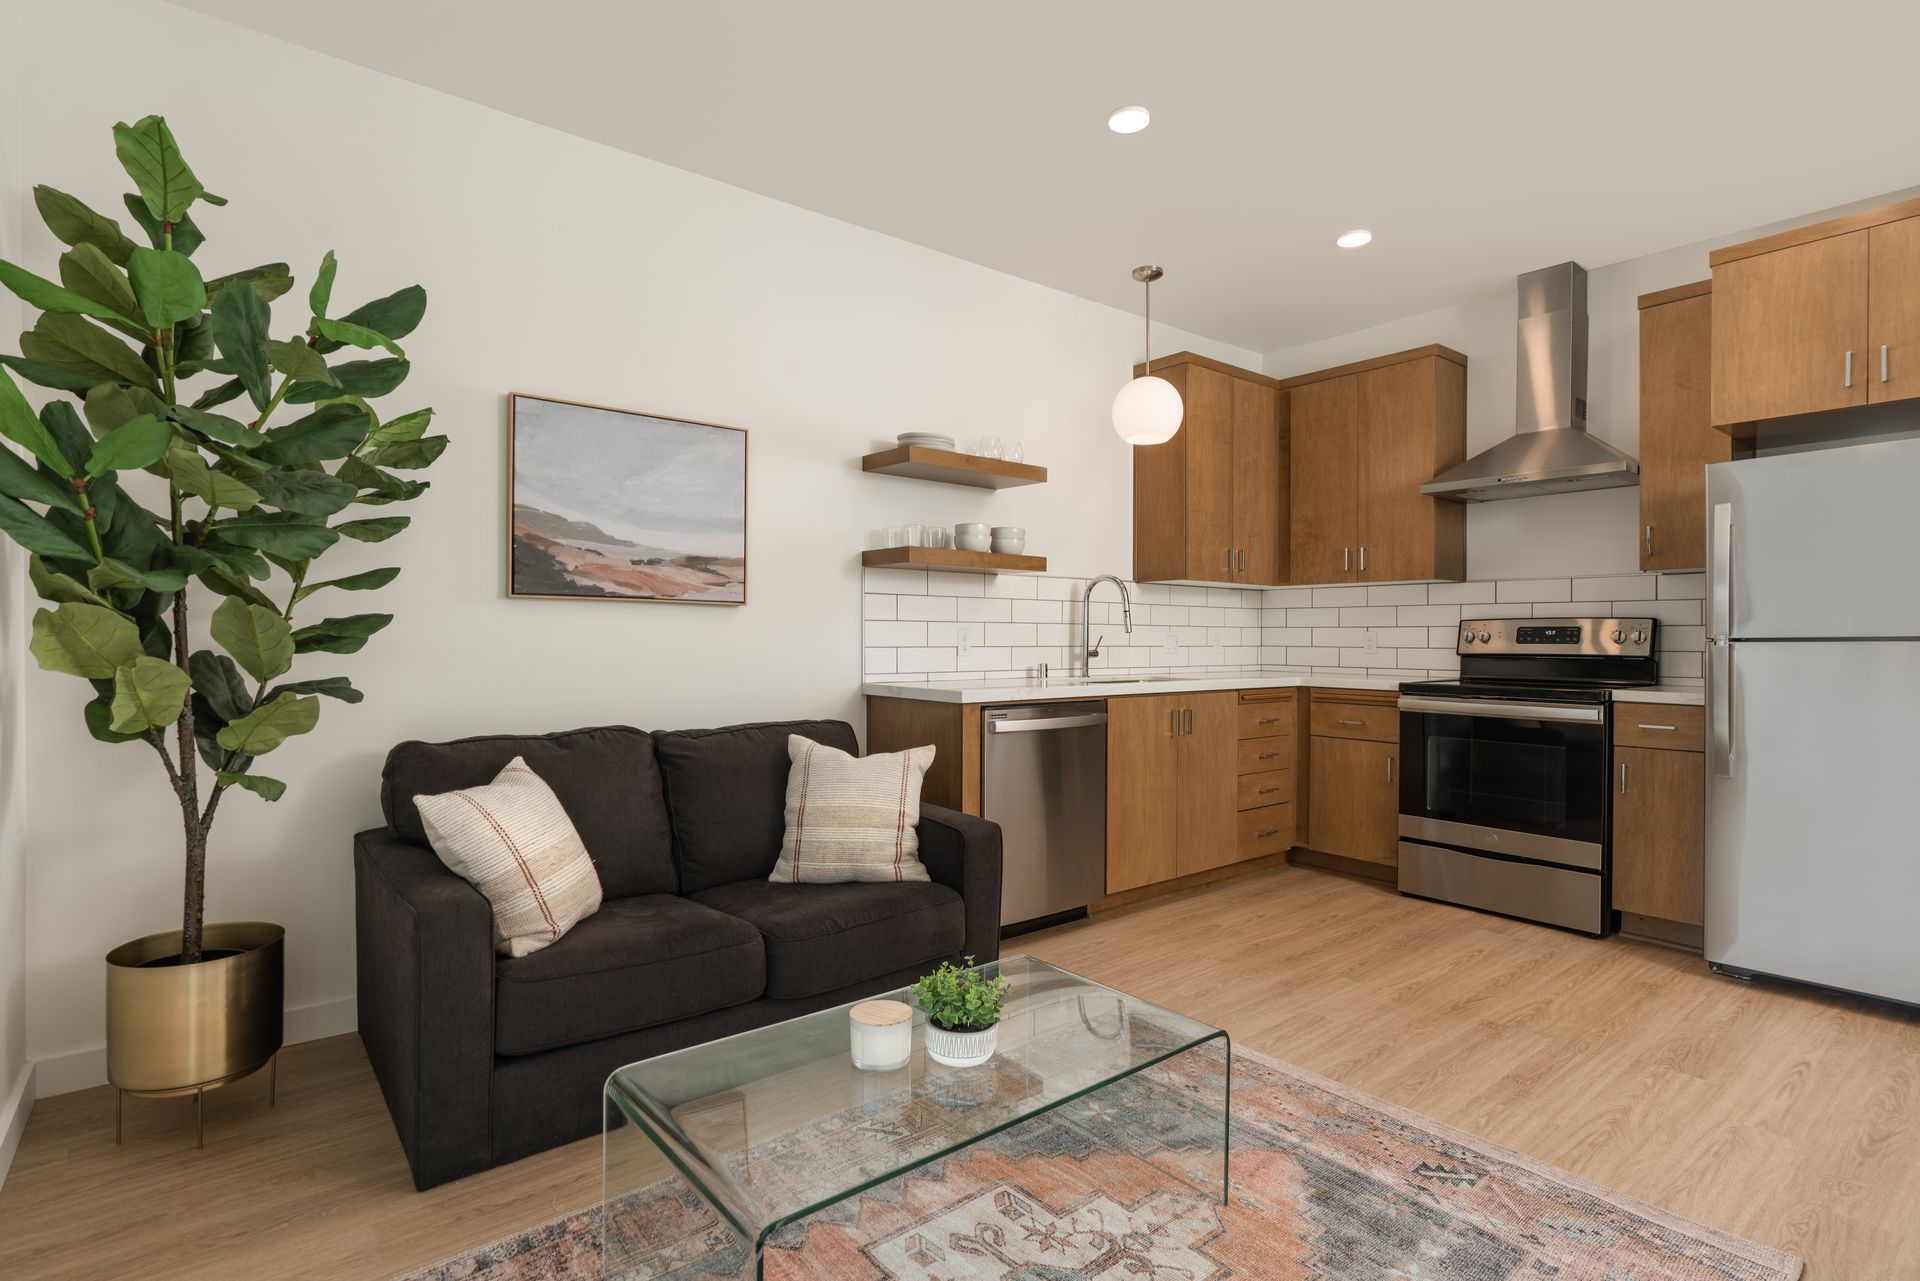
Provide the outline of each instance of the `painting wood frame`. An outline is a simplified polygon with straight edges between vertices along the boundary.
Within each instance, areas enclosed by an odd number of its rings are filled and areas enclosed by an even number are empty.
[[[509,505],[507,516],[505,572],[507,597],[517,599],[619,601],[631,603],[678,604],[739,607],[748,603],[750,439],[748,429],[669,415],[530,393],[510,392],[507,397],[508,420],[506,465]],[[740,532],[741,560],[739,600],[652,595],[519,590],[515,581],[514,556],[516,541],[515,514],[519,507],[518,483],[519,407],[522,400],[607,413],[738,434],[740,441],[741,491]]]

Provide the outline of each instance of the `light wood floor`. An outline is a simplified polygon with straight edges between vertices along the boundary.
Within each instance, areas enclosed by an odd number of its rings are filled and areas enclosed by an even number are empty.
[[[1230,1029],[1239,1043],[1309,1068],[1679,1213],[1805,1256],[1810,1281],[1892,1281],[1920,1276],[1920,1015],[1868,1003],[1715,978],[1694,955],[1617,939],[1597,941],[1400,897],[1385,888],[1306,868],[1278,868],[1022,940],[1011,945]],[[191,1104],[128,1100],[128,1144],[113,1147],[111,1093],[96,1089],[40,1102],[0,1198],[0,1278],[384,1278],[589,1204],[600,1194],[596,1139],[422,1194],[416,1194],[358,1040],[345,1037],[293,1047],[282,1058],[280,1106],[268,1109],[264,1078],[210,1096],[207,1149],[191,1149]]]

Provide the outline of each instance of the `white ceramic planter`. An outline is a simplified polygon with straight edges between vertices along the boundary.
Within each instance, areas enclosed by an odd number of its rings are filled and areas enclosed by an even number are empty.
[[[944,1029],[929,1021],[925,1027],[925,1043],[928,1056],[938,1063],[952,1067],[970,1067],[986,1063],[993,1055],[997,1046],[997,1026],[977,1031],[956,1031]]]

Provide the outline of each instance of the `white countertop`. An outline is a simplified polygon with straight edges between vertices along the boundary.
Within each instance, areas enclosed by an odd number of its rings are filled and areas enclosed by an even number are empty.
[[[1149,679],[1128,679],[1123,676],[1087,678],[1059,676],[1045,682],[1001,678],[903,682],[867,681],[860,690],[863,695],[963,704],[1245,689],[1303,687],[1396,691],[1403,679],[1250,669],[1242,672],[1155,675]],[[1625,702],[1704,705],[1704,686],[1661,685],[1614,691],[1614,699]]]

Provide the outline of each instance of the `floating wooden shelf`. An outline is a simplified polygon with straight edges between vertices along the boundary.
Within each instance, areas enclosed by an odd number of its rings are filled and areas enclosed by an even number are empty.
[[[863,471],[980,488],[997,489],[1043,483],[1049,478],[1046,468],[1027,464],[920,446],[904,445],[864,456],[862,463]]]
[[[977,573],[1019,572],[1044,572],[1047,567],[1047,558],[1027,555],[1013,555],[942,548],[898,547],[864,551],[862,563],[866,567],[918,568]]]

